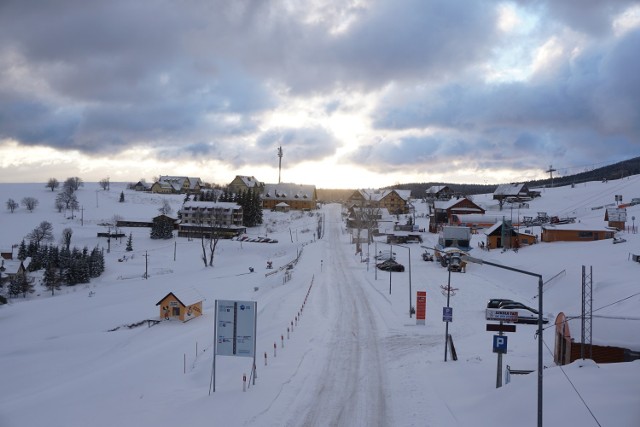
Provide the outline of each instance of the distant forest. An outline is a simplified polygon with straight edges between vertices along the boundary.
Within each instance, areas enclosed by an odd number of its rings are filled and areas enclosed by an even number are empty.
[[[640,157],[636,157],[631,159],[623,161],[610,165],[572,175],[558,176],[553,176],[553,186],[557,187],[586,182],[619,179],[627,176],[640,174]],[[414,199],[424,197],[425,191],[432,186],[440,186],[447,185],[455,194],[467,195],[493,193],[498,185],[470,184],[456,184],[441,182],[428,182],[426,183],[415,183],[399,184],[387,187],[387,189],[396,189],[411,190],[411,194]],[[345,201],[356,189],[317,189],[318,200],[325,202],[338,201]],[[530,189],[552,186],[551,178],[541,180],[537,180],[525,182]]]

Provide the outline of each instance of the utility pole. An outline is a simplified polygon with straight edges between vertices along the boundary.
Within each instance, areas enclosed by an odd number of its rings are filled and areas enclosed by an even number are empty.
[[[279,166],[279,172],[278,183],[281,183],[281,163],[283,155],[282,146],[278,147]]]
[[[553,172],[558,171],[551,166],[553,165],[550,165],[548,170],[546,172],[550,174],[551,184],[552,189],[553,187]]]

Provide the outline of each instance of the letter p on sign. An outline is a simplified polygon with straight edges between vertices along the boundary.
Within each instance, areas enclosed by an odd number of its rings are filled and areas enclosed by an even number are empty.
[[[493,352],[496,353],[507,353],[507,336],[494,335],[493,338]]]

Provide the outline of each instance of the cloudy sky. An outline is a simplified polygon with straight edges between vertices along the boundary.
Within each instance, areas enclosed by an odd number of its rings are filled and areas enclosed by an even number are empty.
[[[397,183],[433,181],[495,183],[544,178],[551,164],[561,174],[575,173],[640,155],[640,6],[637,1],[561,0],[512,1],[468,0],[265,0],[97,1],[75,0],[1,0],[0,5],[0,182],[35,182],[77,176],[91,182],[108,176],[113,181],[135,181],[161,175],[196,175],[207,181],[226,185],[236,175],[252,175],[265,182],[278,182],[277,147],[283,147],[282,181],[316,185],[321,188],[380,187]]]

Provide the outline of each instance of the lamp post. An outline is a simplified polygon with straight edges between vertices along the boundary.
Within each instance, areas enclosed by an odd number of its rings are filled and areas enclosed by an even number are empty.
[[[408,249],[409,261],[408,260],[409,274],[409,313],[411,319],[412,317],[412,281],[411,258],[411,254],[410,247],[401,245],[395,245],[397,246]]]
[[[542,299],[543,291],[543,284],[542,275],[535,273],[499,264],[468,256],[461,257],[463,261],[479,264],[484,264],[503,269],[531,276],[538,277],[538,328],[537,332],[538,338],[538,360],[537,403],[537,426],[542,427],[543,405],[543,364],[542,360],[543,348],[543,313],[543,303]]]
[[[447,266],[448,270],[448,274],[447,295],[447,304],[446,306],[448,310],[450,306],[450,300],[451,288],[450,283],[451,275],[451,271],[450,264]],[[448,339],[448,329],[449,323],[447,320],[445,323],[445,340],[444,359],[445,363],[447,361]]]
[[[412,285],[411,254],[410,247],[398,244],[396,246],[408,249],[408,253],[409,259],[408,263],[409,273],[409,313],[411,319],[412,317]],[[390,279],[389,286],[389,294],[391,294],[391,271],[390,269],[389,281]],[[390,249],[390,254],[393,258],[393,245],[389,243]],[[376,280],[377,278],[377,267],[376,269]],[[377,241],[376,243],[376,252],[377,250]]]

